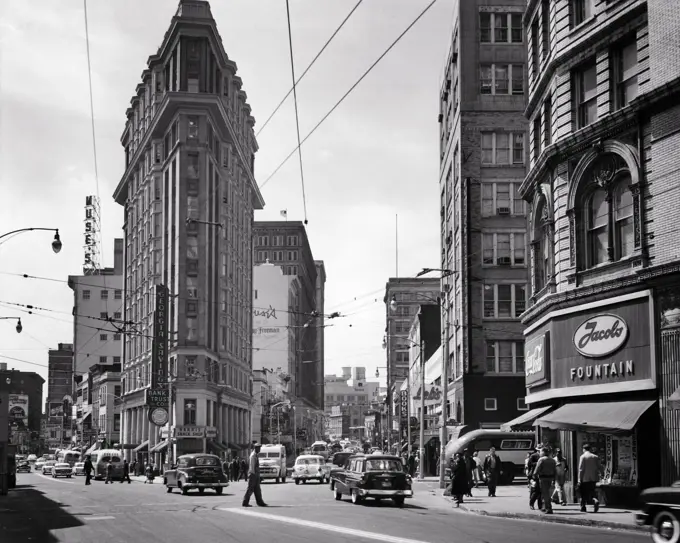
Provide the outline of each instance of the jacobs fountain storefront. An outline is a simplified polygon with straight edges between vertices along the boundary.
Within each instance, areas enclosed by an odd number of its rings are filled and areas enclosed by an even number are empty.
[[[566,488],[570,501],[579,498],[574,484],[577,480],[578,461],[584,443],[588,443],[602,461],[604,471],[599,487],[600,497],[607,502],[621,504],[634,502],[640,489],[657,484],[659,479],[660,437],[659,399],[656,381],[657,372],[654,333],[654,304],[651,291],[646,290],[551,312],[525,330],[525,349],[527,396],[530,411],[506,425],[512,429],[535,428],[540,442],[562,450],[566,458],[570,473]]]

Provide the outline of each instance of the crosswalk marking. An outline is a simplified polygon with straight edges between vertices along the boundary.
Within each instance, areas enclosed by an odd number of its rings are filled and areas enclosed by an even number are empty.
[[[220,508],[220,510],[231,513],[278,522],[299,526],[322,530],[360,538],[369,539],[389,543],[428,543],[423,541],[404,538],[383,534],[348,528],[322,523],[275,515],[239,508]]]

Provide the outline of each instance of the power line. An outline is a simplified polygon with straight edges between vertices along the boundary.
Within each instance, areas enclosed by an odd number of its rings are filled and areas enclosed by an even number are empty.
[[[318,59],[345,24],[354,12],[364,0],[359,0],[349,13],[326,42],[307,67],[299,78],[295,81],[293,86],[287,93],[273,111],[256,134],[257,138],[270,121],[282,106],[290,95],[294,92],[295,86],[298,85]]]
[[[340,99],[322,118],[299,144],[279,165],[260,186],[260,190],[270,181],[295,153],[313,134],[325,121],[342,103],[355,89],[363,80],[375,67],[422,17],[438,0],[432,0],[425,8],[393,42],[363,74]]]
[[[290,58],[291,72],[293,84],[293,91],[295,115],[297,142],[301,180],[301,185],[303,205],[304,225],[308,225],[307,214],[306,195],[305,190],[304,177],[303,160],[302,156],[298,106],[297,89],[295,74],[291,24],[289,2],[289,0],[286,0],[286,8],[288,35]]]

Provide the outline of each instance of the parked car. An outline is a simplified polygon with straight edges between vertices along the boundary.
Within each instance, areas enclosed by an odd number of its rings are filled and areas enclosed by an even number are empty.
[[[41,469],[43,475],[51,475],[52,473],[53,468],[56,464],[56,461],[52,460],[49,460],[44,462]]]
[[[361,504],[365,498],[372,498],[377,500],[392,499],[397,506],[402,507],[405,502],[405,498],[413,497],[411,477],[405,472],[401,458],[390,455],[373,455],[369,456],[355,456],[350,459],[348,467],[334,474],[334,493],[336,501],[342,500],[343,495],[350,495],[353,504]]]
[[[641,510],[635,515],[636,523],[641,526],[651,526],[652,538],[655,543],[668,543],[680,541],[680,480],[668,487],[658,487],[646,489],[641,492],[639,500],[641,505]]]
[[[18,462],[16,469],[16,473],[30,473],[31,471],[31,467],[30,463],[26,460]]]
[[[84,462],[76,462],[72,469],[72,474],[75,476],[83,476],[85,475]]]
[[[332,455],[331,459],[329,460],[330,468],[329,476],[330,486],[331,492],[334,488],[333,475],[347,467],[350,459],[355,455],[348,451],[341,451],[343,452],[338,452]]]
[[[66,463],[55,463],[52,469],[52,478],[62,477],[71,478],[72,476],[72,468],[70,464]]]
[[[174,488],[179,488],[184,496],[191,489],[198,489],[200,494],[203,494],[206,488],[213,489],[219,495],[223,493],[223,489],[229,485],[223,471],[221,462],[218,456],[207,454],[189,454],[178,457],[177,464],[164,472],[164,484],[167,488],[167,492],[171,493]]]
[[[315,480],[324,485],[328,474],[331,466],[327,466],[323,457],[319,455],[313,455],[301,455],[296,460],[293,472],[293,478],[296,485],[312,480]]]

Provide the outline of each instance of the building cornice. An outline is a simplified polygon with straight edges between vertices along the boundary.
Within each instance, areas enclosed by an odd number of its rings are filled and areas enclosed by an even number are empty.
[[[552,165],[589,148],[597,141],[609,138],[639,124],[640,118],[666,101],[680,95],[680,76],[671,81],[635,98],[628,106],[605,116],[594,123],[568,135],[545,149],[534,166],[529,172],[520,186],[520,196],[530,202],[536,184],[546,176]]]
[[[529,326],[547,313],[581,304],[586,300],[590,302],[610,298],[649,288],[650,284],[667,276],[680,275],[680,260],[670,263],[641,269],[635,273],[585,287],[549,294],[543,297],[523,313],[521,319],[522,324]]]

